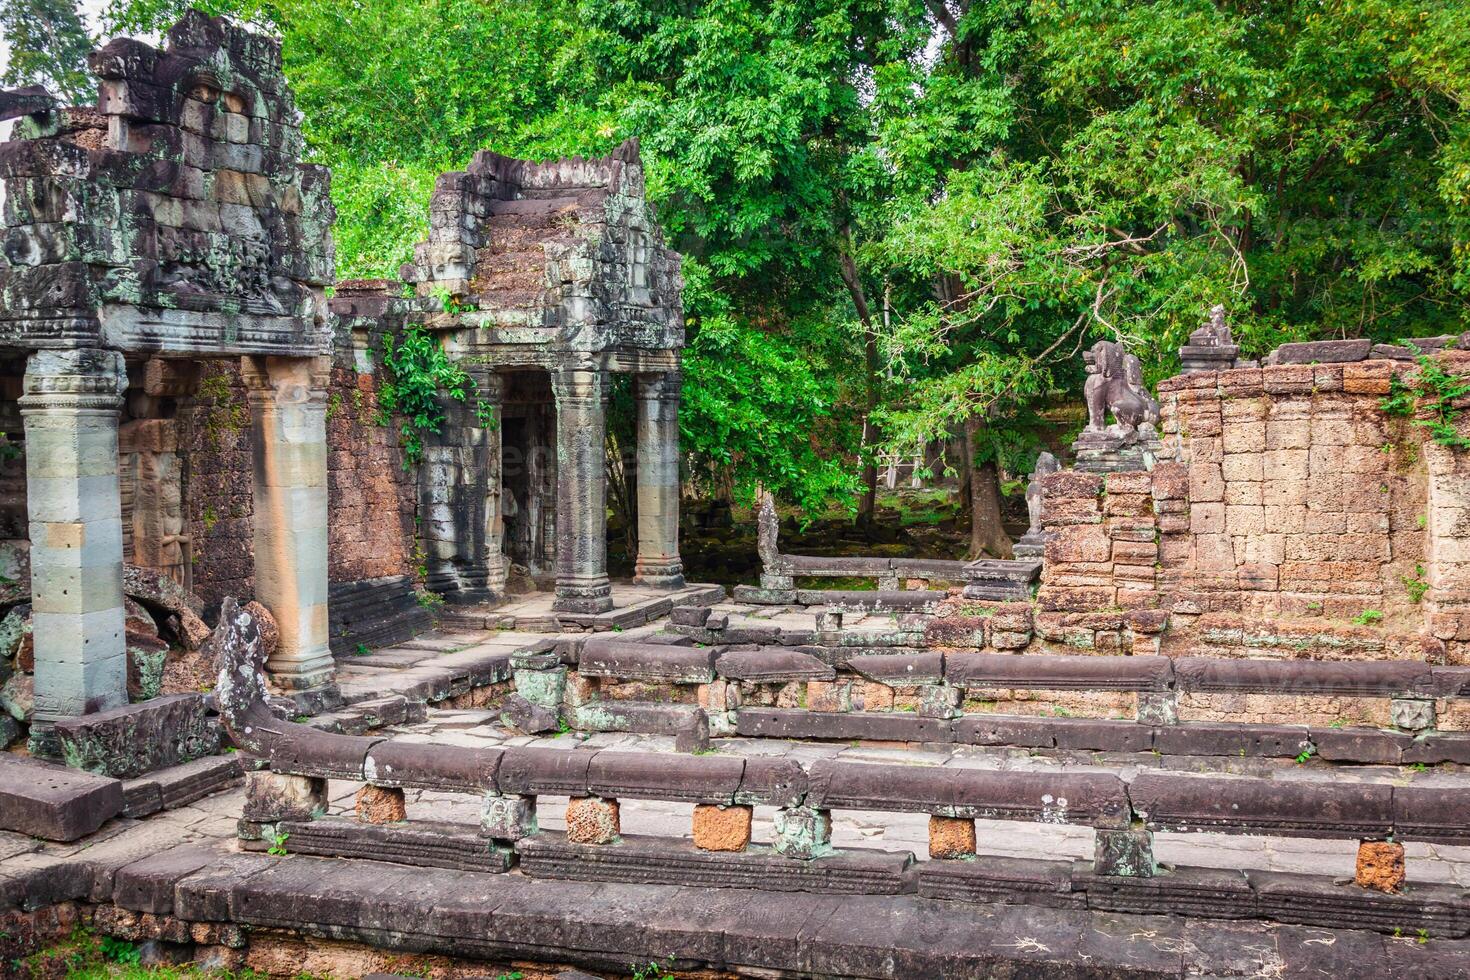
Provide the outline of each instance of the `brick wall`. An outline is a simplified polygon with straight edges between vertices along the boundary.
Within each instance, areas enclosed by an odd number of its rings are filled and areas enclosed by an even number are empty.
[[[1051,533],[1039,601],[1043,611],[1161,608],[1172,613],[1165,648],[1280,656],[1445,657],[1470,661],[1470,454],[1436,444],[1412,420],[1388,415],[1379,404],[1395,373],[1413,373],[1413,362],[1377,360],[1343,364],[1291,364],[1180,376],[1160,383],[1166,459],[1149,472],[1094,475],[1066,471],[1043,479],[1043,522]],[[1442,354],[1451,370],[1470,374],[1470,353]]]
[[[404,470],[394,430],[377,424],[376,377],[352,369],[349,352],[334,364],[328,395],[329,577],[333,584],[413,574],[414,490],[410,472]],[[194,590],[209,602],[227,595],[242,597],[253,595],[253,510],[249,411],[237,364],[231,360],[206,364],[199,392],[181,412],[181,451],[186,465],[184,498],[193,549]]]

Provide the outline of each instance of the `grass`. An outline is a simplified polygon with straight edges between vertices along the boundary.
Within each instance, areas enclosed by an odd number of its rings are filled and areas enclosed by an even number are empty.
[[[89,929],[78,927],[68,939],[24,958],[0,965],[2,974],[19,978],[64,976],[69,980],[266,980],[265,976],[250,970],[237,971],[207,970],[190,965],[170,966],[145,966],[140,964],[140,949],[135,943],[106,936],[98,936]],[[297,980],[315,980],[305,974]]]

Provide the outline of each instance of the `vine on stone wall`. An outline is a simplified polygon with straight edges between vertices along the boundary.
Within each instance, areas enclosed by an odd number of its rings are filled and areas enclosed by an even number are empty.
[[[1381,399],[1380,406],[1387,414],[1410,418],[1413,424],[1427,429],[1435,442],[1453,449],[1470,449],[1470,438],[1460,432],[1457,403],[1470,395],[1470,377],[1463,377],[1446,372],[1437,359],[1427,354],[1420,354],[1417,359],[1421,370],[1411,381],[1405,381],[1401,375],[1394,375],[1390,384],[1390,393]],[[1428,417],[1419,417],[1427,408]]]
[[[449,359],[437,337],[416,325],[407,329],[397,340],[391,335],[385,335],[383,345],[384,363],[391,376],[380,384],[378,395],[379,423],[387,425],[392,415],[397,414],[403,417],[400,433],[405,468],[416,465],[423,459],[424,435],[440,433],[446,417],[441,394],[460,402],[466,401],[475,388],[474,382],[465,371]]]

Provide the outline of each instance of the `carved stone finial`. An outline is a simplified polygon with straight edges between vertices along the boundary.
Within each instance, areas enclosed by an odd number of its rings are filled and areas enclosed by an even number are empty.
[[[1231,370],[1236,366],[1240,348],[1234,343],[1231,330],[1227,322],[1225,306],[1218,304],[1211,309],[1207,322],[1191,333],[1188,342],[1180,351],[1182,373],[1205,371]]]

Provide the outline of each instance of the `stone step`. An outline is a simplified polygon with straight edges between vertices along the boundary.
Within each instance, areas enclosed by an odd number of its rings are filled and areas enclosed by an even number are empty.
[[[476,833],[474,829],[457,824],[427,821],[398,825],[375,825],[337,817],[324,817],[309,821],[282,821],[278,830],[287,837],[278,845],[271,841],[241,841],[242,850],[267,851],[272,847],[284,848],[288,853],[325,857],[356,858],[418,867],[497,873],[508,871],[514,862],[514,852]]]
[[[793,859],[777,853],[767,846],[753,845],[743,852],[707,852],[687,840],[629,835],[620,837],[615,843],[598,845],[569,843],[563,833],[544,831],[516,843],[522,873],[532,877],[646,884],[667,884],[703,888],[757,888],[777,892],[807,891],[822,894],[890,895],[913,891],[913,854],[864,849],[849,849],[811,860]]]
[[[414,869],[369,861],[342,861],[307,856],[221,853],[202,866],[157,855],[126,870],[155,883],[146,893],[123,895],[119,906],[196,921],[227,921],[241,927],[293,929],[372,945],[390,952],[431,953],[505,962],[514,959],[625,974],[629,963],[675,960],[681,970],[886,978],[1008,975],[1172,978],[1237,975],[1267,962],[1276,977],[1355,975],[1388,978],[1459,976],[1470,968],[1470,950],[1464,942],[1435,938],[1396,940],[1376,932],[1335,927],[1305,929],[1248,920],[1230,921],[1073,908],[947,901],[916,895],[831,895],[746,888],[693,889],[667,883],[598,883],[435,869]],[[170,893],[166,914],[156,910],[165,891]]]

